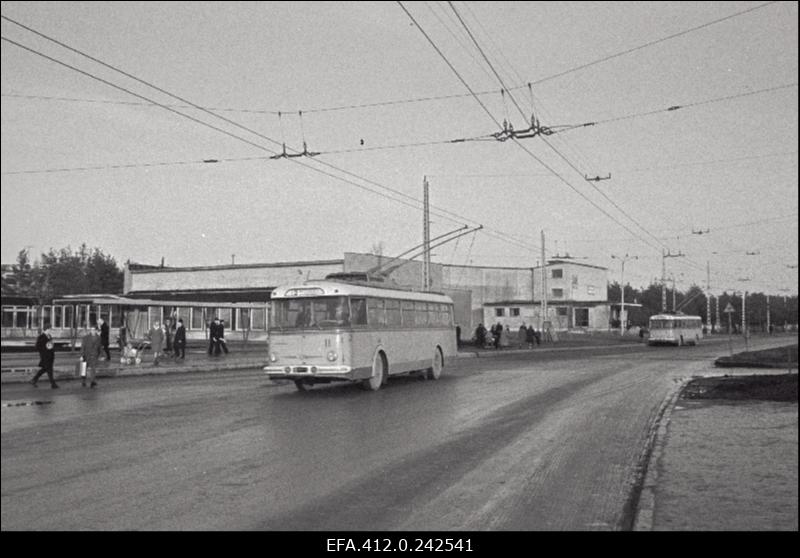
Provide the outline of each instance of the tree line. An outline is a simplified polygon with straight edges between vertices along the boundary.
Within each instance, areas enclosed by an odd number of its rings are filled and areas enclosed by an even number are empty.
[[[742,322],[742,293],[729,293],[725,292],[718,296],[712,296],[710,323],[707,318],[707,298],[702,288],[693,284],[686,292],[666,288],[667,307],[668,311],[678,310],[688,315],[700,315],[706,324],[711,323],[718,329],[725,329],[728,325],[728,316],[724,311],[730,303],[734,311],[730,315],[730,323],[739,327]],[[749,329],[765,331],[767,326],[767,308],[769,308],[770,323],[775,326],[798,323],[798,296],[779,296],[756,292],[752,293],[748,292],[745,304],[746,319]],[[625,284],[625,299],[629,322],[633,325],[645,326],[650,316],[662,313],[662,288],[660,284],[653,283],[641,290]],[[621,292],[619,282],[608,284],[608,301],[619,304]],[[629,303],[641,304],[641,308],[635,307],[627,307]],[[717,305],[719,305],[719,317],[721,323],[717,325]],[[612,327],[620,327],[618,323],[611,323]],[[675,302],[673,307],[673,294]]]
[[[27,249],[20,250],[10,272],[2,277],[2,294],[30,297],[36,300],[38,304],[48,304],[56,297],[69,294],[123,294],[124,273],[113,257],[104,253],[98,248],[90,249],[83,243],[78,249],[74,250],[70,246],[57,250],[52,248],[46,253],[42,253],[39,259],[33,261]]]
[[[113,257],[96,247],[91,249],[83,244],[76,250],[69,248],[51,249],[34,261],[27,249],[20,250],[10,273],[2,277],[2,294],[30,297],[36,300],[38,304],[48,304],[56,297],[69,294],[123,294],[124,273]],[[767,305],[770,312],[770,322],[776,326],[798,323],[798,296],[769,296],[759,292],[748,293],[745,308],[749,327],[766,329]],[[646,325],[650,315],[662,313],[662,286],[654,283],[641,290],[625,284],[625,300],[631,325]],[[667,289],[667,310],[677,309],[685,314],[701,316],[708,324],[706,295],[700,287],[695,285],[685,291]],[[727,315],[723,311],[730,302],[734,310],[730,317],[732,324],[741,324],[742,296],[736,293],[724,293],[712,301],[711,323],[723,328],[728,324]],[[621,294],[619,282],[608,284],[608,300],[613,303],[619,303]],[[717,303],[721,324],[716,325]],[[641,308],[627,304],[641,304]],[[618,327],[618,322],[610,325]]]

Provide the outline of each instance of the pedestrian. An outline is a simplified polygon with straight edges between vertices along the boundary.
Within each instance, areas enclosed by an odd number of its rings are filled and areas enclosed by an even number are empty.
[[[541,331],[539,330],[534,329],[534,338],[535,336],[536,345],[540,345],[541,343]]]
[[[121,353],[127,345],[127,331],[126,322],[124,317],[122,323],[119,329],[118,342],[119,346]]]
[[[535,333],[532,325],[528,325],[526,332],[526,339],[527,345],[529,349],[533,349],[535,341]]]
[[[54,374],[53,370],[55,354],[55,347],[52,339],[50,323],[45,323],[42,332],[37,338],[35,347],[41,357],[39,363],[40,369],[34,376],[30,382],[36,388],[39,377],[43,374],[46,373],[50,382],[52,390],[59,388],[54,379]]]
[[[173,345],[174,349],[174,358],[177,359],[184,360],[185,356],[186,338],[186,334],[183,322],[183,320],[179,318],[177,322],[177,327],[175,330]]]
[[[476,344],[478,348],[484,348],[486,343],[486,337],[487,331],[483,324],[479,323],[478,327],[476,329],[475,336]]]
[[[163,350],[164,338],[164,332],[160,326],[160,322],[156,321],[150,330],[148,336],[154,356],[153,366],[159,366],[159,358]]]
[[[523,322],[518,331],[517,336],[517,344],[520,349],[525,345],[527,336],[527,329],[524,322]]]
[[[219,322],[219,325],[217,329],[218,337],[218,343],[217,354],[219,354],[219,349],[224,350],[225,354],[228,354],[229,352],[224,336],[224,332],[225,326],[224,320],[221,319]]]
[[[100,344],[105,353],[106,360],[110,362],[111,359],[109,347],[109,343],[110,331],[108,323],[106,323],[104,319],[100,318],[98,321],[100,328]]]
[[[494,333],[494,339],[495,349],[500,349],[503,336],[503,326],[499,321],[495,326]]]
[[[88,331],[81,341],[81,354],[82,360],[86,363],[87,373],[87,378],[82,378],[82,387],[86,387],[86,379],[89,379],[91,388],[97,387],[96,378],[97,365],[101,352],[102,344],[101,337],[98,336],[98,331],[96,327],[90,327]]]
[[[512,340],[512,336],[510,326],[506,325],[504,331],[501,327],[502,335],[500,339],[501,347],[510,347]]]
[[[209,324],[208,328],[209,334],[209,340],[208,355],[210,356],[216,352],[217,355],[219,351],[217,340],[217,335],[218,319],[216,316]]]
[[[165,354],[172,353],[173,349],[173,337],[172,320],[168,318],[164,322],[163,326],[165,339],[165,348],[164,350]]]
[[[461,347],[461,329],[460,325],[456,325],[456,335],[457,347]]]

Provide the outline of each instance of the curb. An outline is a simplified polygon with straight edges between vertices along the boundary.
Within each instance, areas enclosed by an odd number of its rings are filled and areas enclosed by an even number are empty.
[[[648,438],[640,458],[639,475],[634,487],[632,507],[634,516],[631,527],[631,531],[652,531],[655,502],[655,492],[658,482],[658,463],[665,448],[671,414],[681,394],[686,386],[693,378],[689,377],[678,381],[674,392],[667,396],[657,414],[653,429]]]
[[[267,364],[262,360],[246,360],[227,364],[206,362],[202,363],[189,363],[178,366],[168,364],[162,367],[154,367],[151,363],[125,366],[116,364],[108,367],[98,367],[97,378],[107,378],[131,376],[162,375],[176,373],[195,373],[261,368]],[[632,344],[579,346],[575,347],[550,347],[534,349],[508,349],[477,351],[462,351],[450,358],[454,359],[494,358],[508,355],[528,354],[533,355],[543,352],[552,352],[575,351],[640,346],[641,342]],[[39,370],[39,366],[6,367],[0,370],[0,383],[7,384],[28,382],[33,374]],[[57,366],[54,370],[54,379],[59,380],[79,379],[72,366]]]
[[[193,373],[214,372],[228,370],[238,370],[260,368],[266,364],[263,360],[256,361],[242,361],[228,364],[202,365],[195,365],[189,364],[180,367],[170,366],[137,365],[128,367],[118,366],[97,369],[97,378],[106,378]],[[1,384],[22,383],[28,382],[33,374],[39,370],[38,366],[32,367],[2,369]],[[55,368],[54,373],[54,379],[58,381],[79,379],[73,368]]]

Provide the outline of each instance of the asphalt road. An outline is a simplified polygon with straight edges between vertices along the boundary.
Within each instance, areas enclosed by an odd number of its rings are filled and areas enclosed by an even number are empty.
[[[125,530],[621,530],[631,526],[639,470],[654,424],[668,396],[676,391],[680,378],[713,371],[712,358],[727,353],[727,339],[693,347],[619,347],[457,360],[437,382],[398,377],[378,392],[368,393],[350,385],[332,384],[302,394],[291,385],[276,386],[256,370],[153,377],[118,378],[102,382],[99,390],[82,390],[76,382],[64,382],[60,391],[21,385],[2,386],[2,529]],[[753,347],[780,342],[754,340]]]

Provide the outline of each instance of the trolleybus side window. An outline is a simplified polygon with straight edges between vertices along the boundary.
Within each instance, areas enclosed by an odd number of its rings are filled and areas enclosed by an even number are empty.
[[[401,303],[402,325],[405,327],[414,327],[416,323],[415,320],[415,314],[414,303],[411,301],[407,301],[403,300]]]
[[[393,299],[388,299],[385,301],[386,309],[386,322],[388,326],[402,326],[401,315],[401,305],[399,300]]]
[[[372,298],[368,298],[368,321],[370,325],[374,327],[385,326],[386,324],[386,317],[384,311],[384,299]]]

